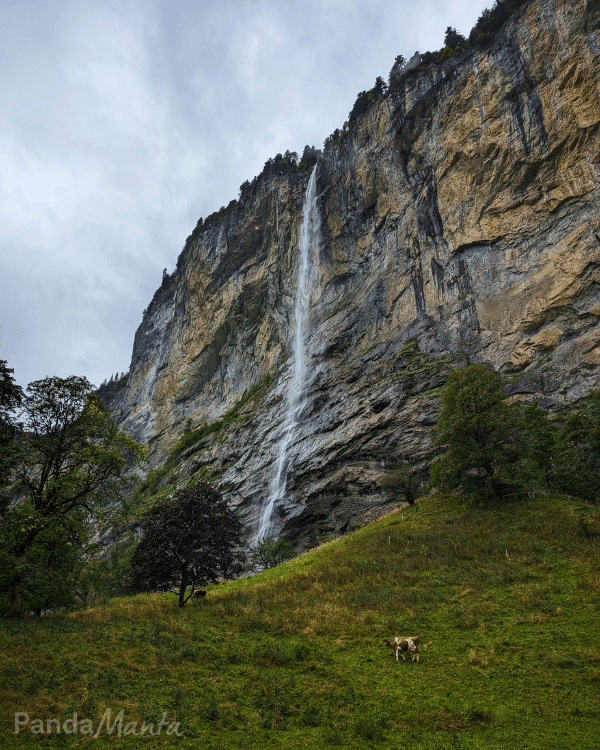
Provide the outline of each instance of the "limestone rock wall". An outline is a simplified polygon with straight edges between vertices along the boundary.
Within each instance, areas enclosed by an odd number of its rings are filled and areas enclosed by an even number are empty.
[[[378,487],[382,471],[400,457],[410,457],[424,469],[431,454],[429,428],[435,421],[441,388],[449,368],[461,361],[489,362],[509,377],[513,394],[558,409],[600,386],[600,143],[600,40],[598,3],[584,0],[534,0],[508,22],[491,48],[471,51],[408,77],[401,87],[369,110],[342,144],[326,149],[317,170],[322,239],[313,292],[308,347],[311,369],[307,406],[290,455],[289,498],[279,512],[277,530],[300,545],[314,544],[322,533],[339,532],[388,504]],[[125,429],[152,448],[152,465],[160,464],[187,424],[193,427],[216,420],[265,375],[272,374],[272,386],[261,398],[247,404],[230,427],[188,453],[170,481],[184,482],[210,469],[250,529],[254,526],[269,482],[285,404],[297,265],[298,234],[308,174],[291,172],[262,179],[243,205],[238,203],[225,220],[198,234],[157,292],[136,335],[128,385],[114,405]]]

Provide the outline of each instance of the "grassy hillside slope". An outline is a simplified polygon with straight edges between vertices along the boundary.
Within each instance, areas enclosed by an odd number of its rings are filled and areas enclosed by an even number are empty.
[[[437,495],[410,509],[396,513],[284,565],[253,577],[211,587],[205,600],[179,611],[173,595],[142,595],[67,615],[0,623],[1,664],[2,747],[52,746],[226,748],[435,748],[597,749],[600,741],[600,515],[597,508],[562,498],[519,498],[494,505],[475,505],[461,498]],[[95,732],[107,707],[115,714],[124,708],[122,730],[141,731],[130,722],[179,721],[182,735],[130,736],[75,734],[32,734],[28,725],[14,735],[14,712],[21,711],[33,718],[90,719]],[[420,634],[430,645],[418,663],[395,661],[383,643],[383,637]]]

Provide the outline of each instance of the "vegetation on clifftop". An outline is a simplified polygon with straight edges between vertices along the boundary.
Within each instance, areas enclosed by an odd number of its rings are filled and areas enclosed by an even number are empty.
[[[326,149],[339,145],[354,128],[359,118],[369,110],[371,106],[384,99],[392,92],[399,88],[407,77],[416,73],[429,65],[436,65],[473,48],[481,48],[491,43],[506,21],[518,10],[531,0],[496,0],[492,8],[484,10],[467,38],[455,28],[449,26],[446,30],[443,47],[434,52],[428,51],[424,53],[417,52],[408,60],[401,54],[396,57],[389,74],[387,85],[381,76],[377,77],[374,87],[368,91],[361,91],[341,130],[337,129],[323,142]]]

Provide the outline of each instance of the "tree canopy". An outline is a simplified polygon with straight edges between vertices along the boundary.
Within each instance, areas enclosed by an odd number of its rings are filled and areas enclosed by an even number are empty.
[[[71,376],[67,378],[51,377],[30,383],[22,399],[19,421],[12,417],[9,424],[14,433],[14,451],[6,493],[11,504],[5,507],[0,520],[0,547],[3,557],[3,573],[0,579],[0,591],[10,593],[10,614],[20,615],[24,599],[32,607],[39,608],[39,589],[47,592],[52,572],[56,581],[65,579],[65,570],[73,571],[73,562],[89,532],[91,522],[99,523],[103,515],[122,497],[125,470],[142,459],[145,450],[130,437],[119,431],[108,409],[93,391],[90,382],[84,377]]]
[[[172,591],[178,594],[180,607],[184,606],[196,588],[218,580],[238,575],[242,571],[245,556],[240,550],[242,528],[241,524],[220,493],[205,482],[201,482],[174,493],[173,499],[168,499],[152,507],[141,518],[142,537],[132,557],[129,575],[132,591]]]
[[[483,490],[497,494],[505,477],[504,470],[518,460],[521,431],[517,424],[519,413],[507,404],[498,373],[478,365],[472,365],[464,369],[452,372],[449,377],[445,389],[438,421],[432,432],[435,444],[446,447],[446,452],[435,460],[432,466],[432,478],[434,483],[451,487],[460,484],[471,490]]]
[[[431,464],[431,480],[438,486],[453,488],[460,485],[468,492],[502,494],[508,485],[559,492],[594,501],[600,497],[600,391],[592,392],[576,406],[552,416],[537,404],[507,403],[499,374],[480,365],[473,365],[450,374],[445,388],[437,424],[432,431],[433,442],[443,449]]]
[[[265,569],[272,568],[296,556],[296,552],[292,544],[288,541],[282,538],[276,540],[271,537],[265,537],[250,547],[248,555],[249,562],[251,570],[258,571]]]
[[[467,44],[467,39],[455,28],[448,26],[445,33],[444,46],[454,51],[462,50]]]

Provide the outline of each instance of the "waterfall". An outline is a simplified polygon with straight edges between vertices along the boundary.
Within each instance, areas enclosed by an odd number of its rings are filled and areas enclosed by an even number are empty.
[[[276,459],[274,464],[275,470],[269,488],[268,498],[263,508],[255,541],[259,541],[270,534],[272,526],[271,520],[274,509],[285,497],[288,463],[288,451],[306,400],[306,349],[305,344],[312,286],[313,264],[311,255],[318,246],[320,225],[317,207],[316,180],[317,165],[315,165],[309,181],[305,197],[298,252],[298,278],[294,312],[294,333],[292,342],[293,370],[287,396],[287,406]]]

